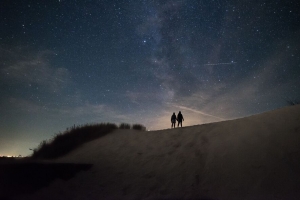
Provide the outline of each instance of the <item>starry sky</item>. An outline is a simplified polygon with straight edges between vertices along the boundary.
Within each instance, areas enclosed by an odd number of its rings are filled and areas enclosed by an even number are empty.
[[[29,0],[16,1],[12,0],[2,0],[0,16],[0,93],[0,155],[27,155],[31,153],[29,149],[37,146],[42,140],[52,138],[54,134],[74,125],[89,123],[111,122],[118,124],[122,122],[143,124],[150,130],[166,129],[171,127],[170,119],[173,112],[181,111],[185,119],[183,126],[200,124],[239,118],[279,108],[287,105],[286,100],[300,99],[300,4],[298,0],[249,1],[245,0],[75,0],[51,0],[47,1]]]

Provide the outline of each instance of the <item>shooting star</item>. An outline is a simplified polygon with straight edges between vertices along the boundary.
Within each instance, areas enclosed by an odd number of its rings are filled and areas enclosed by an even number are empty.
[[[196,113],[207,116],[215,118],[220,120],[224,120],[226,119],[216,116],[206,113],[203,112],[195,109],[189,108],[187,107],[174,104],[169,104],[180,109],[191,111],[195,113]]]
[[[234,61],[227,63],[212,63],[204,64],[204,66],[210,66],[223,65],[230,65],[238,63],[236,62],[232,62]]]

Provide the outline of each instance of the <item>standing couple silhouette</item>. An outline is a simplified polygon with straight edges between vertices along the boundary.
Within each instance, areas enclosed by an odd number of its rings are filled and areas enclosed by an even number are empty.
[[[180,110],[178,114],[176,118],[175,111],[171,117],[171,124],[172,122],[171,127],[172,129],[174,127],[175,129],[176,121],[177,119],[178,123],[178,128],[180,124],[182,128],[182,121],[184,121],[183,115],[182,114]]]

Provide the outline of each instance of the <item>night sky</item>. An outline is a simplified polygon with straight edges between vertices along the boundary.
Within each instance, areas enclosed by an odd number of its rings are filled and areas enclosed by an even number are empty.
[[[300,99],[300,4],[298,0],[249,1],[245,0],[75,0],[51,0],[47,1],[27,0],[1,0],[0,23],[0,155],[27,155],[31,153],[29,149],[37,146],[42,140],[51,138],[57,133],[76,124],[110,122],[118,124],[122,122],[144,124],[148,130],[166,129],[171,127],[170,119],[173,112],[181,111],[185,119],[183,126],[193,125],[239,118],[287,106],[286,100]]]

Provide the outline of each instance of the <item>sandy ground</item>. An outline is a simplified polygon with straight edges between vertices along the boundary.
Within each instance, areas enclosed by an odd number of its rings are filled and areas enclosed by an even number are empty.
[[[66,163],[89,164],[93,166],[88,170],[76,172],[70,179],[64,180],[59,177],[32,194],[22,194],[11,199],[300,199],[300,106],[291,106],[281,109],[240,119],[209,124],[157,131],[142,132],[130,130],[118,130],[101,138],[86,144],[67,155],[54,161],[56,163]]]

